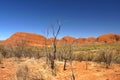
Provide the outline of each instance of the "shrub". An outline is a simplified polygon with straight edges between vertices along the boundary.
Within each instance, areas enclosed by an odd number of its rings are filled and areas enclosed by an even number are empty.
[[[97,52],[99,53],[95,53],[93,58],[92,61],[99,62],[103,62],[103,56],[102,58],[101,53]]]
[[[101,61],[105,63],[105,67],[108,68],[109,68],[110,64],[111,64],[113,55],[112,54],[112,50],[110,49],[102,49],[104,50],[100,50],[100,54],[99,52]]]
[[[4,58],[5,56],[6,58],[7,53],[7,49],[4,47],[6,46],[0,45],[0,51]]]
[[[118,52],[114,54],[113,58],[113,62],[116,63],[120,64],[120,51],[118,51]]]
[[[80,61],[92,61],[95,55],[93,55],[95,54],[89,51],[88,52],[78,53],[75,55],[75,60]]]
[[[82,53],[79,53],[75,54],[75,60],[79,61],[83,61],[84,59],[84,54]]]

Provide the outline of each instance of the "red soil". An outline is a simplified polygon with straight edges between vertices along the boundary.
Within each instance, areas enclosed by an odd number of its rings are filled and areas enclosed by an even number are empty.
[[[65,71],[63,69],[63,62],[56,61],[57,70],[56,71],[57,76],[56,74],[56,76],[52,75],[50,69],[45,63],[46,62],[40,59],[39,60],[35,59],[26,59],[28,58],[22,59],[22,62],[18,62],[13,58],[8,58],[10,59],[5,59],[3,62],[3,64],[0,64],[0,80],[15,80],[15,75],[16,71],[19,67],[19,65],[24,65],[26,64],[28,66],[29,70],[29,74],[28,74],[30,78],[40,78],[40,77],[44,78],[43,80],[71,80],[72,76],[71,75],[71,67],[69,63],[67,63],[67,67]],[[73,64],[72,68],[75,76],[76,80],[120,80],[120,64],[112,64],[109,69],[105,69],[103,63],[88,62],[88,67],[87,71],[85,68],[86,66],[86,62],[80,62],[74,61]]]

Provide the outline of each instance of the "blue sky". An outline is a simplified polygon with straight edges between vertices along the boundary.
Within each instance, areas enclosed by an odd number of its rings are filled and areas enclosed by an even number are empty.
[[[0,0],[0,40],[6,39],[7,38],[11,35],[16,32],[28,32],[40,34],[46,36],[46,30],[52,23],[55,27],[55,29],[57,29],[56,20],[57,20],[61,21],[62,25],[59,37],[60,38],[64,36],[73,36],[77,38],[80,37],[92,37],[90,36],[96,37],[102,34],[111,33],[115,33],[120,34],[120,0]]]

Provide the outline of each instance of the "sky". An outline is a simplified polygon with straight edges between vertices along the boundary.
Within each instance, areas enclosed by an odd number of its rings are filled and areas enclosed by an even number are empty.
[[[27,32],[40,34],[46,36],[47,30],[52,24],[57,32],[58,24],[57,26],[57,21],[58,19],[61,24],[61,28],[58,38],[62,38],[64,36],[72,36],[77,38],[82,37],[96,37],[102,34],[113,33],[120,34],[120,0],[0,0],[0,40],[2,40],[6,39],[16,32]],[[49,30],[49,35],[47,36],[51,37],[52,36],[52,32],[53,31]]]

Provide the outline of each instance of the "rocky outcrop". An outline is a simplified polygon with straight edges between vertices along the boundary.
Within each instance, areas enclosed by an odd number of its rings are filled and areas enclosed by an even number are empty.
[[[45,38],[46,39],[44,36],[37,34],[30,33],[22,32],[17,32],[14,34],[6,40],[2,42],[4,45],[11,45],[24,44],[28,46],[43,46],[45,42]]]
[[[60,39],[58,43],[60,44],[65,43],[71,44],[75,42],[76,38],[69,36],[65,36],[61,39]]]
[[[54,38],[50,38],[46,39],[44,36],[37,34],[22,32],[16,32],[16,33],[9,37],[8,39],[1,41],[0,42],[1,43],[4,45],[15,45],[13,46],[21,44],[23,45],[23,44],[27,46],[32,46],[43,47],[45,44],[49,46],[53,44],[52,43],[54,40]],[[103,34],[96,38],[92,37],[86,38],[77,38],[77,39],[73,37],[69,36],[66,36],[62,38],[59,40],[57,39],[56,41],[58,42],[55,44],[60,45],[61,45],[65,43],[70,44],[76,43],[77,44],[82,44],[97,43],[113,43],[117,42],[120,43],[120,34]]]
[[[97,41],[100,43],[109,43],[118,42],[120,39],[120,35],[116,34],[104,34],[100,36],[97,38]]]

